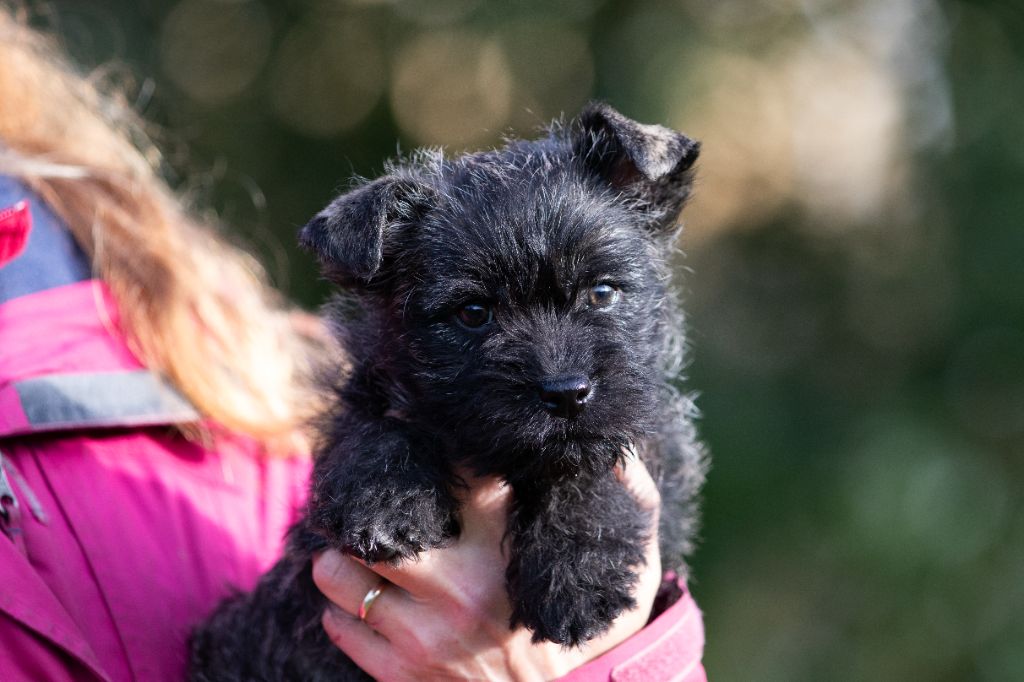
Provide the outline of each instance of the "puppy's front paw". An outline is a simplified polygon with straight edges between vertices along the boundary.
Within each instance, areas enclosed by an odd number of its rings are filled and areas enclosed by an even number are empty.
[[[368,476],[357,483],[345,478],[326,495],[320,490],[310,512],[310,523],[333,545],[368,562],[396,561],[410,558],[427,549],[445,545],[459,533],[455,501],[447,489],[433,486],[421,479],[382,476],[378,474],[375,479]]]
[[[370,562],[408,559],[427,549],[444,545],[458,534],[457,503],[449,488],[450,476],[427,463],[435,459],[430,452],[431,444],[393,423],[364,423],[353,414],[337,428],[343,435],[335,446],[321,454],[315,467],[307,517],[311,530],[324,538],[329,544]]]
[[[586,557],[577,557],[577,561],[567,560],[563,556],[560,565],[549,565],[545,571],[543,567],[519,567],[517,580],[509,586],[513,603],[512,626],[522,624],[533,632],[532,638],[534,642],[546,640],[567,646],[578,646],[605,632],[621,613],[637,606],[633,594],[637,579],[637,573],[625,566],[614,566],[606,562],[588,561]]]
[[[336,542],[346,551],[368,562],[407,560],[425,550],[445,545],[458,534],[459,529],[456,517],[452,510],[440,502],[431,490],[407,490],[402,492],[394,491],[369,499],[362,497],[349,508],[345,518],[340,521]]]
[[[646,564],[645,552],[651,533],[651,517],[610,472],[598,480],[576,481],[537,492],[529,489],[517,490],[516,505],[510,518],[512,554],[506,576],[513,607],[512,625],[521,624],[532,630],[534,641],[548,640],[567,646],[579,645],[606,631],[619,615],[636,606],[634,591],[639,579],[638,571]]]

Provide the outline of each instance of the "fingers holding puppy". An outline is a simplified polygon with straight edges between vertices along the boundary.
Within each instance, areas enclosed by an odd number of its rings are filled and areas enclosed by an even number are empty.
[[[511,490],[497,479],[467,479],[468,486],[460,494],[463,531],[453,545],[424,552],[414,560],[393,564],[382,562],[367,566],[359,560],[332,549],[314,558],[312,579],[331,604],[323,613],[321,623],[330,640],[361,668],[377,679],[402,680],[505,679],[535,680],[554,679],[611,648],[643,627],[647,621],[662,574],[655,524],[636,591],[637,608],[622,614],[608,632],[578,648],[565,649],[551,642],[532,643],[531,633],[524,629],[509,630],[509,609],[504,570],[508,557],[505,551],[505,529]],[[616,473],[641,506],[656,514],[661,500],[652,478],[639,458],[632,455]],[[367,611],[364,623],[357,616],[367,594],[383,582],[386,586]]]
[[[387,637],[386,629],[389,622],[388,613],[396,610],[401,611],[403,602],[409,598],[406,592],[397,586],[390,583],[351,557],[336,550],[327,550],[313,559],[313,580],[317,587],[334,607],[327,610],[336,619],[347,618],[365,621],[367,626]],[[380,589],[375,597],[371,596],[371,592]],[[364,613],[360,619],[361,609]]]
[[[654,513],[656,523],[661,504],[661,496],[657,484],[638,455],[630,451],[615,468],[616,475],[637,500],[643,508]]]

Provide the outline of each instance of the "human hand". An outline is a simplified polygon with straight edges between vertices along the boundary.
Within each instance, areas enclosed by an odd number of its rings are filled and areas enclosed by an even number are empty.
[[[566,649],[552,642],[531,643],[531,633],[523,628],[509,630],[510,607],[505,587],[506,554],[503,543],[511,491],[495,479],[467,479],[470,488],[464,492],[461,505],[462,531],[455,545],[422,553],[417,559],[394,566],[383,562],[370,566],[332,549],[314,559],[313,579],[330,603],[321,620],[330,639],[367,673],[380,680],[429,680],[508,679],[528,681],[555,679],[619,644],[645,626],[662,576],[656,533],[660,497],[652,478],[635,456],[616,472],[642,505],[653,512],[653,534],[637,588],[637,607],[616,619],[609,631],[578,648]],[[356,615],[365,595],[385,580],[385,587],[362,622]]]

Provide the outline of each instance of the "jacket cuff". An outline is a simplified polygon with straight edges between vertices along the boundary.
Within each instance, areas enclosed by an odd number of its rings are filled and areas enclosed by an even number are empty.
[[[683,581],[677,583],[682,592],[678,600],[650,622],[645,628],[614,648],[559,679],[559,682],[648,682],[652,680],[671,682],[707,682],[702,662],[704,643],[704,632],[702,615]]]

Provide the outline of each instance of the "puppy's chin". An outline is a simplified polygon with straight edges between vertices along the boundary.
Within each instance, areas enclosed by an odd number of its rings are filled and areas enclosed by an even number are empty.
[[[538,428],[495,429],[487,439],[471,439],[463,443],[462,452],[467,454],[462,462],[479,475],[498,475],[512,482],[542,483],[584,476],[594,476],[608,471],[624,457],[632,443],[642,437],[642,429],[613,428],[606,422],[598,425],[595,420],[578,419],[572,420],[558,419],[543,415],[531,425]]]
[[[628,444],[619,439],[609,439],[605,438],[589,439],[578,438],[560,443],[552,443],[541,452],[541,468],[547,476],[554,478],[570,478],[596,475],[610,470],[624,455]]]

